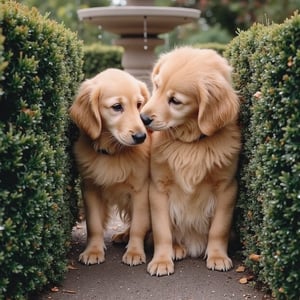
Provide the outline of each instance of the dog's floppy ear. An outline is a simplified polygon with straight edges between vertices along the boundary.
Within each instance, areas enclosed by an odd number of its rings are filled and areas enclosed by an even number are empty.
[[[101,95],[101,90],[99,86],[89,79],[83,82],[80,87],[77,95],[74,102],[70,108],[69,112],[71,118],[79,128],[85,132],[89,136],[94,140],[94,139],[98,138],[101,132],[101,119],[99,109],[99,99]]]
[[[143,102],[145,103],[149,100],[150,96],[150,94],[146,84],[143,82],[138,80],[138,83],[140,87],[141,93],[145,101]]]
[[[152,71],[151,76],[152,81],[155,86],[155,83],[157,84],[157,82],[155,82],[159,73],[162,65],[163,65],[166,60],[168,56],[168,53],[164,54],[163,53],[155,64]]]
[[[220,129],[237,119],[237,117],[239,110],[239,99],[231,85],[231,83],[227,79],[220,75],[216,74],[211,74],[200,80],[199,88],[200,100],[198,118],[198,125],[202,133],[208,136],[210,136]]]
[[[156,76],[159,72],[162,62],[162,58],[160,58],[156,63],[153,68],[151,76],[152,80],[153,82]]]

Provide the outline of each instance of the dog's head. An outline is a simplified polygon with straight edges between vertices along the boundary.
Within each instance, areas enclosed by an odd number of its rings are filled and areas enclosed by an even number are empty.
[[[149,93],[146,85],[129,74],[123,71],[116,69],[107,69],[94,77],[83,82],[80,87],[74,102],[70,109],[70,117],[81,130],[93,140],[99,139],[103,131],[110,134],[121,144],[128,146],[139,144],[143,142],[147,136],[147,132],[143,123],[140,117],[140,110],[149,98]]]
[[[155,65],[152,73],[153,93],[149,101],[143,108],[141,114],[144,124],[153,130],[170,130],[178,131],[183,130],[185,133],[197,130],[197,136],[203,135],[210,136],[223,127],[232,122],[236,119],[239,109],[239,103],[238,98],[231,84],[231,69],[226,60],[212,50],[204,49],[197,49],[189,47],[183,47],[174,50],[162,56]]]

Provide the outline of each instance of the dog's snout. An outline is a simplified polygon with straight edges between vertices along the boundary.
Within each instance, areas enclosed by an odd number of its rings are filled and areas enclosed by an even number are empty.
[[[152,119],[148,116],[144,114],[141,114],[141,118],[145,126],[146,125],[147,126],[148,125],[154,120]]]
[[[139,144],[143,143],[146,138],[147,134],[146,136],[146,133],[142,132],[140,132],[133,134],[132,137],[134,141],[135,144]]]

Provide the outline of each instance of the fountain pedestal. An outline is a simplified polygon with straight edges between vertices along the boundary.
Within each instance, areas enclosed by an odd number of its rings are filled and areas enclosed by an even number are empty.
[[[155,60],[155,55],[154,51],[156,46],[164,44],[164,40],[157,38],[151,38],[147,39],[147,43],[141,38],[120,38],[114,42],[115,44],[124,47],[124,53],[122,57],[122,65],[125,70],[140,80],[146,83],[150,87],[150,75],[153,64]],[[148,49],[144,49],[145,46]]]
[[[121,6],[97,7],[78,10],[78,15],[80,20],[99,26],[104,30],[120,35],[120,38],[114,43],[125,48],[122,60],[123,68],[134,76],[150,85],[150,79],[149,75],[151,71],[155,58],[155,47],[164,43],[164,40],[157,38],[159,34],[170,32],[177,26],[193,22],[199,18],[200,14],[200,10],[183,8],[146,6],[154,1],[128,1],[129,5],[139,3],[142,5],[136,6]]]

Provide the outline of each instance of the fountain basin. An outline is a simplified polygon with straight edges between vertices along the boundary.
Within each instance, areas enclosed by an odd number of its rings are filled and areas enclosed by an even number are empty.
[[[125,6],[123,7],[97,7],[78,10],[79,19],[88,23],[97,25],[101,25],[102,29],[122,36],[127,36],[139,34],[143,35],[145,17],[147,20],[147,35],[155,35],[170,32],[177,26],[193,22],[200,17],[200,11],[195,9],[167,7],[141,6]]]
[[[200,15],[200,11],[195,9],[172,7],[157,7],[149,5],[154,1],[146,0],[133,1],[128,0],[127,2],[132,5],[121,6],[99,7],[81,9],[77,11],[79,19],[84,22],[100,26],[102,30],[117,34],[120,37],[114,41],[115,44],[124,47],[124,52],[122,59],[122,65],[125,70],[142,81],[146,82],[150,89],[151,83],[150,76],[152,67],[155,60],[155,51],[156,46],[163,44],[164,40],[160,39],[158,35],[172,31],[177,26],[193,22],[198,19]]]

